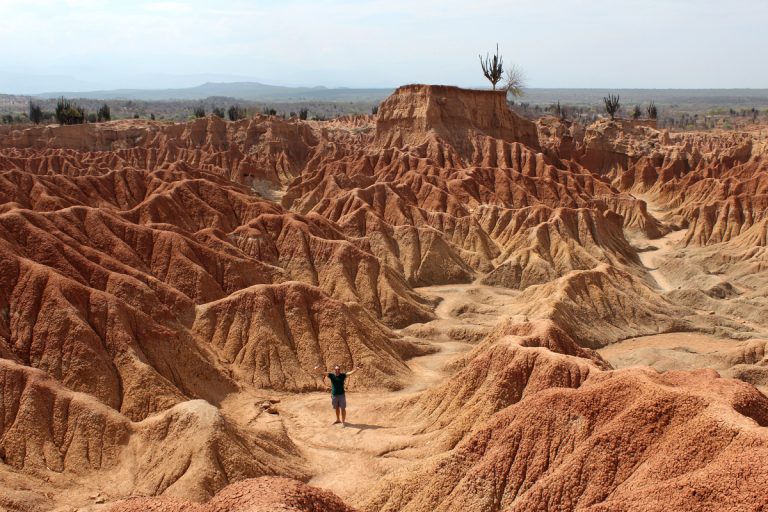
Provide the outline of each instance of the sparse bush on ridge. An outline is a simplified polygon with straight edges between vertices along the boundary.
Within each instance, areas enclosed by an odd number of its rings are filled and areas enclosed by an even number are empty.
[[[194,108],[193,113],[194,117],[197,118],[202,118],[206,116],[206,112],[204,107],[203,106],[199,106]]]
[[[69,100],[61,96],[57,101],[55,113],[55,117],[58,123],[64,125],[83,124],[86,120],[86,114],[83,108],[73,103]]]
[[[225,113],[223,109],[219,107],[214,106],[212,110],[213,115],[223,119],[225,117]]]
[[[301,108],[299,111],[299,119],[303,120],[307,120],[308,116],[308,109],[306,108]]]
[[[29,111],[28,116],[31,122],[35,124],[40,124],[43,119],[43,114],[41,106],[39,104],[33,103],[30,99],[29,104]]]
[[[243,119],[245,119],[247,114],[245,109],[237,105],[233,105],[229,107],[227,113],[230,121],[237,121]]]
[[[641,117],[642,113],[640,107],[637,105],[635,105],[634,108],[632,115],[633,120],[637,120]]]
[[[651,101],[647,109],[647,114],[649,119],[657,119],[658,115],[658,110],[653,101]]]
[[[97,114],[97,122],[104,122],[111,121],[111,111],[109,106],[105,103],[98,109]]]
[[[525,78],[523,71],[518,67],[514,65],[507,69],[504,86],[508,94],[510,94],[514,97],[524,96]]]

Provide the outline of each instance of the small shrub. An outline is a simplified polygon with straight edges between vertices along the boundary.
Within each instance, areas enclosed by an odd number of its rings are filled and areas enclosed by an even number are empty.
[[[230,121],[237,121],[246,118],[246,110],[242,107],[233,105],[229,107],[227,114]]]
[[[507,69],[505,83],[504,81],[504,86],[508,94],[510,94],[514,97],[519,97],[524,94],[525,82],[525,76],[522,69],[514,65]]]
[[[557,117],[562,119],[563,117],[563,110],[559,101],[558,101],[556,105],[553,106],[553,112]]]
[[[640,107],[637,105],[635,105],[634,108],[632,115],[633,120],[637,120],[641,117],[642,113]]]
[[[96,123],[98,122],[98,118],[97,114],[93,113],[89,113],[88,115],[87,113],[87,122],[90,123]]]
[[[43,119],[43,113],[41,108],[39,104],[33,103],[30,99],[29,104],[29,111],[28,116],[31,122],[35,124],[40,124]]]
[[[658,115],[658,110],[653,101],[652,100],[646,110],[649,119],[657,119]]]
[[[193,113],[194,117],[197,118],[202,118],[206,116],[206,112],[204,107],[203,106],[199,106],[194,108]]]
[[[308,116],[308,109],[306,108],[301,108],[299,111],[299,119],[303,120],[307,120]]]
[[[64,125],[83,124],[86,119],[86,115],[84,109],[61,96],[57,101],[55,116],[58,123]]]
[[[111,121],[111,111],[109,106],[105,103],[98,109],[97,114],[97,118],[98,122],[102,122]]]
[[[375,106],[373,106],[371,110],[372,115],[376,115],[378,114],[379,106],[377,105]]]
[[[225,117],[225,113],[223,109],[218,107],[214,106],[212,110],[213,115],[223,119]]]

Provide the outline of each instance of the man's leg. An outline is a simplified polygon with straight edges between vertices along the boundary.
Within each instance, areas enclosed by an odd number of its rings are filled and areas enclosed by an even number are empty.
[[[334,408],[336,416],[336,421],[333,423],[336,424],[341,423],[340,416],[340,403],[339,405],[337,396],[333,395],[332,396],[332,407]]]
[[[343,425],[345,423],[346,415],[346,408],[341,408],[341,421]]]

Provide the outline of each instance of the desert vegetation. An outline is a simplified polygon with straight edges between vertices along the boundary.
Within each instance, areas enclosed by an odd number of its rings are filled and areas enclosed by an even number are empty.
[[[236,121],[244,119],[247,117],[247,110],[239,105],[231,105],[227,111],[228,119],[231,121]]]
[[[40,124],[44,118],[42,109],[40,105],[30,100],[29,102],[28,117],[30,121],[35,124]]]
[[[654,102],[652,100],[646,110],[649,119],[657,119],[658,117],[658,110]]]
[[[61,97],[57,101],[54,115],[59,124],[67,125],[78,124],[83,124],[86,120],[86,113],[84,109],[71,100]]]
[[[479,56],[481,67],[483,74],[488,81],[491,82],[493,89],[495,90],[497,85],[502,79],[504,71],[503,66],[503,60],[499,52],[497,43],[495,54],[491,57],[488,53],[484,59],[480,54]]]
[[[603,98],[605,110],[609,115],[612,121],[614,120],[616,115],[619,111],[621,107],[620,104],[620,96],[616,95],[610,95]]]
[[[111,110],[108,104],[104,103],[98,110],[97,115],[97,122],[106,122],[111,120]]]

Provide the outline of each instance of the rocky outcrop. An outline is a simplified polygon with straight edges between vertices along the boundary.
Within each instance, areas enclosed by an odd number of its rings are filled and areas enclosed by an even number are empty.
[[[379,147],[390,147],[419,146],[430,136],[435,136],[447,142],[468,161],[473,161],[472,141],[478,134],[508,142],[519,142],[534,149],[539,149],[537,130],[535,124],[518,116],[510,110],[506,103],[506,91],[469,90],[448,86],[424,85],[407,85],[397,89],[394,94],[381,104],[377,115],[375,145]]]
[[[672,331],[689,330],[693,327],[685,317],[693,313],[690,309],[674,304],[655,293],[641,280],[610,265],[602,264],[593,269],[573,272],[557,280],[528,288],[518,300],[525,305],[522,312],[533,318],[552,319],[557,325],[566,326],[570,335],[587,347],[596,348],[630,337],[654,334]]]
[[[549,282],[575,270],[585,270],[594,268],[604,262],[623,267],[639,264],[636,254],[623,235],[623,219],[611,211],[600,212],[593,209],[581,209],[559,208],[555,210],[542,206],[508,210],[491,207],[483,209],[481,224],[503,252],[496,260],[497,266],[483,278],[483,282],[491,285],[523,289],[533,285]]]
[[[565,332],[550,320],[520,323],[507,319],[498,324],[478,346],[453,365],[457,372],[443,384],[427,391],[402,408],[414,411],[406,421],[422,426],[418,432],[436,432],[443,449],[451,449],[469,433],[478,429],[494,414],[518,402],[526,397],[550,388],[578,388],[593,372],[611,368],[596,352],[581,347]]]
[[[578,162],[592,171],[609,177],[618,188],[633,193],[643,193],[665,209],[672,210],[671,215],[677,224],[689,227],[684,244],[698,246],[715,244],[735,237],[763,220],[768,209],[764,155],[766,150],[751,134],[731,133],[690,133],[670,134],[650,127],[607,121],[596,122],[586,130],[584,143],[575,157]],[[641,219],[633,225],[645,228],[646,234],[656,235],[660,228]]]
[[[294,480],[334,486],[351,475],[338,494],[367,510],[643,510],[750,509],[764,502],[767,410],[766,398],[748,384],[720,378],[711,371],[657,373],[649,369],[614,370],[593,350],[628,338],[687,330],[747,340],[709,359],[722,361],[723,373],[761,387],[767,384],[764,310],[768,307],[765,144],[757,133],[668,133],[642,123],[602,120],[587,128],[550,117],[533,124],[508,110],[503,92],[416,85],[402,87],[381,105],[378,115],[305,122],[260,116],[230,123],[214,117],[176,124],[138,121],[0,130],[0,480],[0,509],[49,509],[61,503],[81,508],[131,496],[148,496],[117,504],[116,510],[349,510],[337,497]],[[300,394],[324,388],[313,368],[337,365],[361,368],[349,382],[354,414],[379,420],[330,428],[314,411],[330,412],[326,397]],[[345,456],[340,472],[326,472],[341,449]],[[266,474],[293,479],[249,480]],[[365,466],[360,487],[353,472]]]
[[[207,503],[201,505],[181,499],[165,498],[136,498],[119,502],[106,509],[110,512],[141,512],[145,511],[160,512],[271,512],[277,510],[288,512],[354,512],[339,497],[332,493],[288,478],[262,477],[255,479],[245,480],[228,486]]]
[[[722,379],[712,370],[660,374],[648,369],[630,369],[621,371],[592,373],[577,389],[552,389],[534,394],[497,414],[481,429],[457,446],[454,451],[415,474],[393,477],[383,482],[363,509],[387,511],[446,510],[627,510],[734,510],[761,503],[762,488],[767,482],[762,468],[768,451],[768,399],[752,387],[737,381]]]
[[[240,183],[251,185],[260,180],[276,183],[287,182],[300,173],[319,142],[314,132],[307,124],[292,120],[284,120],[275,116],[260,116],[232,123],[226,122],[215,115],[185,123],[167,123],[140,121],[117,121],[94,124],[37,127],[11,133],[0,138],[0,148],[15,148],[5,157],[12,160],[18,155],[34,155],[41,151],[55,161],[53,150],[64,150],[65,154],[84,153],[86,159],[98,161],[111,169],[126,166],[152,170],[171,163],[182,161]]]
[[[374,388],[399,389],[411,372],[402,360],[419,354],[418,350],[379,324],[358,305],[348,306],[323,294],[319,289],[295,281],[278,285],[255,286],[231,295],[224,299],[198,307],[192,330],[197,338],[207,343],[218,355],[220,360],[232,370],[233,378],[257,387],[293,391],[303,391],[324,389],[314,367],[330,368],[338,364],[347,370],[362,365],[361,377],[352,380],[351,389],[369,389]]]
[[[304,478],[307,474],[295,448],[284,432],[259,428],[248,432],[226,419],[216,407],[202,400],[180,403],[141,422],[132,422],[119,413],[84,394],[71,392],[42,372],[0,358],[0,408],[3,412],[0,422],[0,451],[3,463],[14,469],[35,477],[46,478],[51,472],[72,478],[83,477],[98,480],[117,474],[123,475],[119,483],[111,482],[110,495],[141,494],[162,494],[202,500],[208,498],[232,480],[275,474]]]

